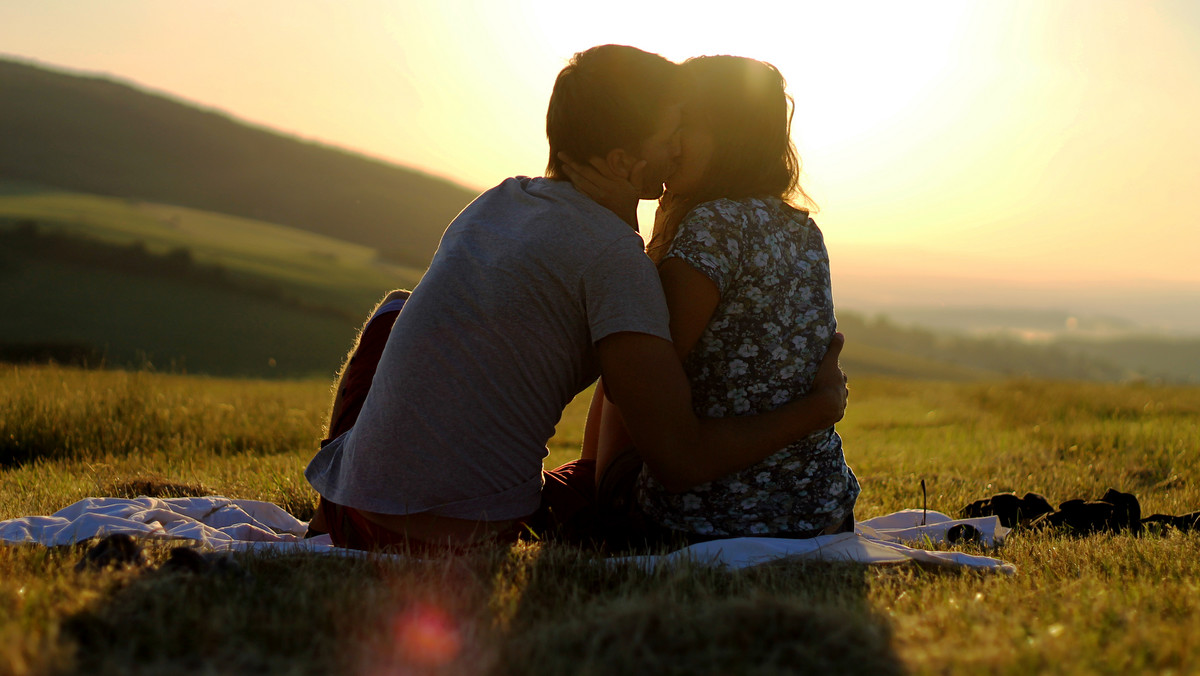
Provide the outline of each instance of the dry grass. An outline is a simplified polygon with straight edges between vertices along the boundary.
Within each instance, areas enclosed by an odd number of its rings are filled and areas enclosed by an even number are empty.
[[[79,548],[0,547],[0,673],[219,673],[774,674],[829,671],[835,673],[1192,673],[1200,671],[1200,556],[1200,536],[1175,534],[1166,537],[1015,535],[997,554],[1019,566],[1015,578],[901,567],[790,563],[737,572],[687,566],[651,572],[609,564],[567,547],[532,544],[424,561],[282,556],[238,556],[239,566],[197,575],[146,569],[75,573]],[[850,460],[865,487],[858,511],[862,518],[920,504],[919,481],[927,480],[930,508],[949,511],[999,490],[1037,491],[1056,501],[1100,495],[1109,486],[1138,493],[1145,513],[1190,511],[1200,507],[1200,389],[1028,382],[945,384],[855,378],[849,417],[840,427]],[[214,493],[273,501],[306,518],[315,500],[300,474],[318,438],[329,393],[325,382],[266,383],[134,374],[10,368],[0,374],[0,437],[9,456],[0,472],[0,518],[49,513],[87,495]],[[583,401],[565,415],[548,464],[567,459],[581,436]],[[164,560],[166,545],[150,547],[151,560]]]

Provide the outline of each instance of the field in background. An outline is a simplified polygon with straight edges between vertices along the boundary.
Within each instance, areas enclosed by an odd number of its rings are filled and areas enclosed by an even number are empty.
[[[75,574],[79,549],[0,548],[0,672],[176,673],[183,672],[389,673],[444,663],[451,673],[793,673],[800,670],[842,673],[1190,673],[1200,670],[1200,562],[1195,555],[1200,535],[1071,537],[1017,534],[995,554],[1019,566],[1016,578],[895,567],[792,563],[737,573],[686,567],[652,573],[599,563],[588,554],[560,546],[532,544],[457,558],[396,562],[241,556],[241,573],[193,576],[150,571]],[[1041,492],[1054,501],[1097,497],[1109,486],[1138,494],[1145,512],[1182,513],[1200,508],[1200,389],[1023,380],[952,383],[857,377],[851,384],[851,407],[839,430],[864,488],[857,512],[861,519],[920,504],[920,480],[927,480],[930,509],[952,512],[968,502],[1004,490]],[[315,446],[329,400],[328,380],[273,382],[5,366],[0,371],[0,518],[49,513],[87,495],[132,495],[156,486],[167,494],[212,493],[277,502],[303,519],[312,514],[315,497],[300,475]],[[547,465],[572,458],[580,444],[586,393],[563,415]]]

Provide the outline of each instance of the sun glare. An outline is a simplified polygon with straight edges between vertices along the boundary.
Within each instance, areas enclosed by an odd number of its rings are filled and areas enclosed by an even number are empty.
[[[531,12],[546,50],[563,58],[590,45],[617,42],[634,45],[676,60],[707,54],[733,54],[766,60],[777,66],[788,80],[791,93],[797,98],[796,136],[807,151],[821,153],[858,143],[877,142],[927,102],[928,93],[954,69],[970,15],[967,4],[930,5],[924,11],[891,3],[866,4],[741,2],[737,11],[717,18],[699,9],[646,7],[646,3],[626,2],[606,4],[607,11],[597,12],[594,6],[560,7],[557,11]]]

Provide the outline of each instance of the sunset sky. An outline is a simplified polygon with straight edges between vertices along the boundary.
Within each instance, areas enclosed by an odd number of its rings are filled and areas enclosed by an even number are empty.
[[[674,58],[729,52],[766,60],[780,67],[798,104],[793,133],[804,163],[804,184],[822,208],[818,216],[835,265],[835,292],[873,304],[955,297],[962,289],[1009,289],[1012,303],[1089,294],[1088,287],[1152,294],[1165,289],[1200,315],[1200,2],[1083,0],[908,2],[611,2],[607,3],[209,0],[203,2],[0,0],[0,53],[53,66],[104,73],[266,126],[428,171],[481,190],[514,174],[539,175],[545,166],[544,112],[554,77],[573,52],[606,42],[630,44]]]

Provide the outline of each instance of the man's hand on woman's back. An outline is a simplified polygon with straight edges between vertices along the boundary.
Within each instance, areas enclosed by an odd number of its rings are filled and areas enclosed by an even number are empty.
[[[819,369],[813,392],[767,413],[716,419],[698,419],[693,412],[690,387],[672,342],[645,334],[624,332],[608,335],[597,343],[602,375],[608,397],[620,409],[628,432],[651,473],[670,492],[680,492],[756,464],[781,448],[804,437],[834,425],[844,414],[847,393],[845,377],[837,363],[844,338],[837,333]]]
[[[839,359],[845,340],[841,332],[835,334],[821,363],[813,383],[809,396],[822,406],[829,421],[828,426],[832,426],[843,418],[848,398],[848,378],[840,366]]]

